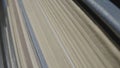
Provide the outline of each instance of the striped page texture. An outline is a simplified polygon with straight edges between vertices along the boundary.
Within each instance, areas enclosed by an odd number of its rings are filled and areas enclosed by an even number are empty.
[[[95,23],[95,22],[90,19],[81,9],[81,8],[76,5],[72,0],[6,0],[5,3],[6,3],[7,23],[7,27],[5,28],[6,32],[6,43],[8,50],[7,54],[8,52],[7,67],[10,68],[120,68],[120,52],[115,46],[115,45]]]

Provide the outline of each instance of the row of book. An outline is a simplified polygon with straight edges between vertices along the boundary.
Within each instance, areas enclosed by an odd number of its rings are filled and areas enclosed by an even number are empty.
[[[4,44],[3,45],[5,49],[5,53],[6,63],[3,67],[4,68],[120,68],[120,51],[114,46],[117,44],[114,44],[99,27],[95,23],[97,22],[92,21],[81,8],[76,5],[73,0],[5,0],[6,8],[6,16],[5,18],[6,24],[3,28],[2,27],[3,31],[2,35],[5,36],[3,40]]]

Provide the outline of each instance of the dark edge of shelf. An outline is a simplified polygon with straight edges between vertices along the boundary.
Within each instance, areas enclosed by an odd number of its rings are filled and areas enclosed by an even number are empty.
[[[87,14],[89,18],[93,20],[94,22],[98,22],[94,24],[98,25],[98,27],[102,29],[102,30],[111,41],[113,41],[113,42],[118,49],[120,50],[120,38],[116,36],[116,35],[105,23],[105,22],[100,19],[89,7],[80,0],[73,0],[83,11]],[[89,12],[88,13],[88,11],[89,11]]]
[[[120,9],[120,0],[109,0],[113,3]]]
[[[0,23],[0,39],[1,49],[2,53],[3,63],[4,68],[9,68],[7,66],[7,62],[5,52],[5,48],[4,50],[5,46],[4,48],[3,38],[2,35],[3,37],[2,33],[2,29],[5,25],[5,14],[4,9],[3,0],[0,0],[0,9],[1,15],[0,16],[2,17],[1,21],[2,20]],[[3,24],[3,22],[4,22],[4,23]]]

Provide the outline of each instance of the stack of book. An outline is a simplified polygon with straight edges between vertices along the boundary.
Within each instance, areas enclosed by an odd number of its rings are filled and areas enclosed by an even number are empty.
[[[6,5],[6,15],[5,19],[6,23],[5,27],[3,27],[4,31],[3,31],[4,36],[7,36],[4,39],[5,54],[6,62],[5,67],[10,68],[120,68],[120,51],[114,46],[117,45],[113,43],[105,34],[95,23],[95,22],[90,19],[81,9],[81,8],[76,5],[72,0],[8,0],[4,1]]]

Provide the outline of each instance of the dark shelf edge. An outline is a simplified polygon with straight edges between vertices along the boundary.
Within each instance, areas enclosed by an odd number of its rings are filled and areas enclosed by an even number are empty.
[[[73,0],[83,11],[87,14],[89,18],[93,20],[93,21],[98,23],[94,23],[98,25],[98,28],[99,26],[102,30],[110,40],[112,40],[114,44],[117,44],[115,45],[120,51],[120,38],[117,36],[116,35],[105,23],[105,22],[98,17],[89,7],[80,0]],[[89,11],[89,12],[88,13],[88,11]]]

